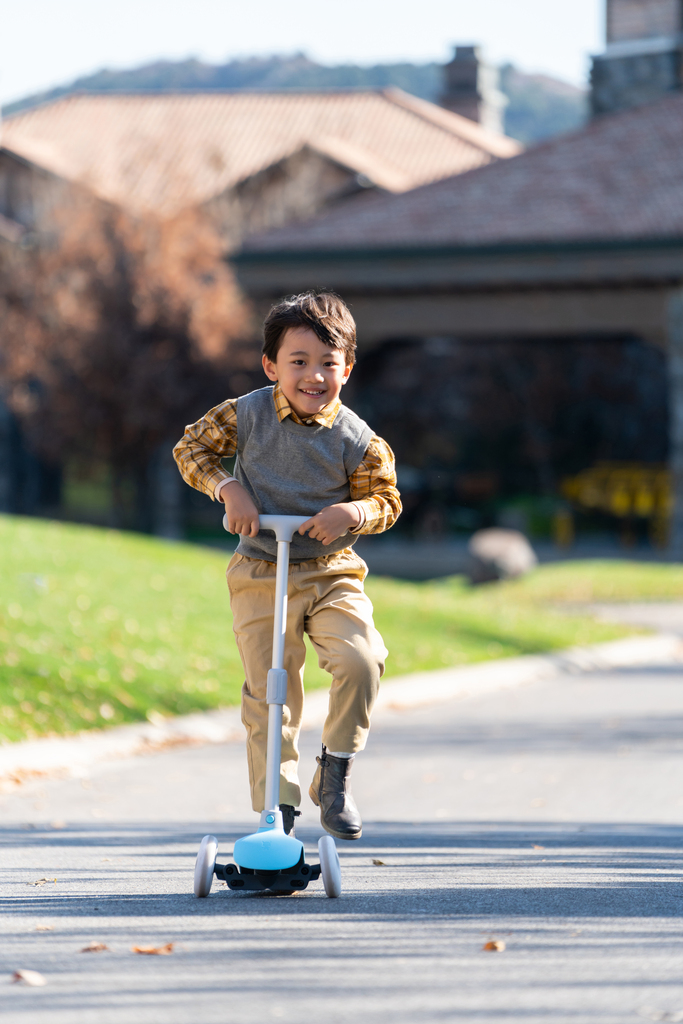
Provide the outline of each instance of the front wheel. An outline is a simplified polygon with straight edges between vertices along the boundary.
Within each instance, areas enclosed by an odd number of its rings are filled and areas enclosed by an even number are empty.
[[[211,835],[207,835],[202,839],[196,861],[194,875],[194,895],[199,898],[207,897],[211,890],[217,853],[217,839]]]
[[[339,897],[341,893],[341,872],[339,859],[334,839],[329,835],[325,835],[318,841],[318,847],[321,869],[321,873],[326,895],[331,898]]]

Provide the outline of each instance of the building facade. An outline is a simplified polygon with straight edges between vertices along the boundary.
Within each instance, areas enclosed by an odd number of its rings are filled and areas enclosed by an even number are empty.
[[[412,417],[412,434],[421,431],[423,453],[450,432],[451,452],[444,442],[427,470],[462,478],[463,507],[477,486],[504,497],[505,487],[557,493],[560,476],[603,458],[670,465],[676,499],[672,538],[673,550],[683,554],[683,119],[683,94],[674,94],[664,100],[593,121],[586,129],[531,150],[516,158],[395,197],[378,198],[371,204],[250,240],[235,262],[242,286],[264,309],[276,296],[314,286],[335,288],[350,302],[359,327],[362,378],[363,351],[387,392],[398,394],[383,405],[390,441],[402,438],[402,420]],[[424,376],[423,394],[409,391],[410,374]],[[411,459],[409,437],[401,442],[403,459]],[[520,472],[512,480],[509,469],[515,460]],[[453,426],[444,432],[441,425],[450,416]]]

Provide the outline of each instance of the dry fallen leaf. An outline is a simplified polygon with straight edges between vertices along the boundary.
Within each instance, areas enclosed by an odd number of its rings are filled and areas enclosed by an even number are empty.
[[[670,1022],[673,1024],[680,1024],[683,1020],[683,1011],[668,1011],[657,1009],[650,1007],[641,1007],[638,1011],[638,1015],[653,1021]]]
[[[157,947],[151,946],[135,946],[131,947],[131,951],[135,953],[149,955],[170,955],[173,951],[174,943],[170,942],[162,946]]]
[[[54,820],[50,822],[51,828],[55,830],[62,830],[66,828],[66,822],[59,820]]]
[[[40,924],[36,925],[34,930],[43,932],[50,931],[54,930],[54,925]]]
[[[372,864],[376,866],[386,866],[386,864],[383,860],[373,858],[372,860]]]
[[[56,883],[57,879],[55,878],[42,878],[33,882],[28,882],[25,884],[32,886],[41,886],[47,883]]]
[[[533,849],[541,850],[546,848],[545,847],[545,846],[537,844],[533,844]]]
[[[40,987],[46,985],[47,981],[43,975],[36,971],[25,969],[21,969],[14,972],[12,980],[15,982],[20,982],[33,987]]]
[[[506,946],[505,942],[501,940],[491,940],[486,942],[482,948],[485,951],[492,951],[501,952],[505,950]]]
[[[81,952],[98,952],[108,950],[109,947],[105,944],[94,940],[87,945],[81,949]]]

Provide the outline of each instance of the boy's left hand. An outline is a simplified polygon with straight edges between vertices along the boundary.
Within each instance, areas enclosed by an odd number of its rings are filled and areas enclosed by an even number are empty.
[[[321,541],[323,545],[328,545],[343,535],[351,528],[358,525],[360,521],[360,513],[356,505],[352,503],[341,503],[326,507],[303,524],[297,531],[302,535],[308,532],[311,538]]]

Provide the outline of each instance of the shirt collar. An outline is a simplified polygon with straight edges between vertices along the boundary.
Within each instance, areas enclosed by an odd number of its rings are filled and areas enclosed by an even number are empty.
[[[324,407],[321,411],[305,420],[301,419],[290,406],[278,382],[276,382],[273,391],[273,399],[278,419],[280,423],[289,415],[295,423],[302,425],[308,425],[313,422],[331,429],[342,404],[340,398]]]

